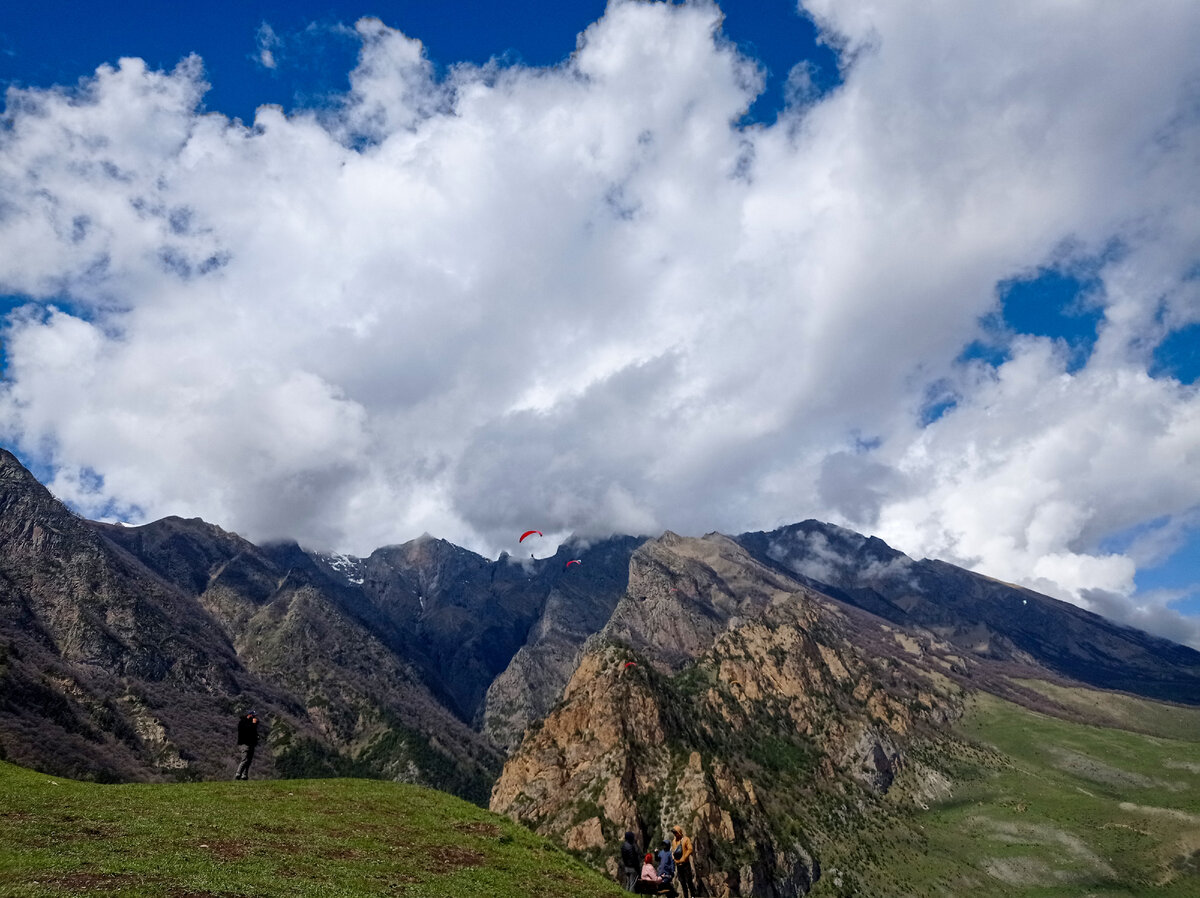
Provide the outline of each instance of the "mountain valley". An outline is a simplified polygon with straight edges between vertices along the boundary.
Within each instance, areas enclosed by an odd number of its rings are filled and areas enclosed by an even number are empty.
[[[764,534],[573,539],[548,558],[487,558],[428,535],[357,558],[312,552],[292,543],[259,546],[200,519],[168,518],[138,527],[83,521],[58,502],[12,455],[0,450],[0,747],[6,760],[50,774],[104,782],[228,779],[233,773],[233,718],[254,708],[269,726],[255,777],[370,777],[437,787],[491,808],[564,846],[595,868],[615,874],[614,852],[627,828],[645,845],[681,822],[696,841],[699,874],[710,895],[781,897],[805,894],[1025,894],[1041,887],[1112,889],[1129,875],[1183,897],[1200,879],[1200,654],[1069,605],[938,561],[910,559],[879,540],[810,520]],[[1144,833],[1136,851],[1119,852],[1109,837],[1125,826]],[[955,840],[975,832],[978,858]]]

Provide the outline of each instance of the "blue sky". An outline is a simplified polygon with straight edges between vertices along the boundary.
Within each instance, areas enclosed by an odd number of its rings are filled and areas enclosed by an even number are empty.
[[[1128,620],[1200,643],[1200,631],[1150,613],[1165,606],[1200,613],[1200,434],[1200,248],[1196,235],[1200,11],[1140,18],[1120,5],[1097,12],[1018,0],[1010,8],[971,3],[949,17],[922,3],[809,0],[810,18],[789,2],[727,0],[717,40],[711,6],[601,3],[37,3],[0,14],[0,83],[19,97],[0,132],[0,314],[10,323],[0,346],[0,436],[85,515],[194,513],[258,538],[287,536],[358,553],[429,530],[490,554],[505,548],[511,515],[549,532],[754,530],[815,516],[879,535],[909,554],[944,558],[1072,600],[1101,589],[1126,603]],[[251,130],[204,112],[249,124],[264,103],[284,108]],[[510,78],[453,67],[498,59]],[[766,74],[761,95],[747,92],[747,60]],[[148,68],[93,72],[124,57],[143,58]],[[11,311],[35,297],[43,312],[17,320]],[[584,54],[568,66],[580,32],[592,28]],[[62,93],[83,80],[89,88],[77,102]],[[422,41],[428,70],[402,35]],[[175,65],[194,52],[204,72]],[[355,24],[372,15],[396,32]]]
[[[481,64],[494,57],[535,66],[558,64],[574,51],[576,36],[604,13],[605,0],[567,0],[563,2],[489,2],[485,0],[450,0],[371,3],[317,2],[255,3],[224,0],[201,4],[170,4],[140,0],[124,3],[51,1],[23,5],[0,18],[0,83],[47,86],[72,83],[102,62],[114,62],[122,56],[139,56],[154,68],[169,68],[190,52],[202,56],[212,88],[205,100],[208,108],[249,121],[262,103],[316,105],[325,94],[345,92],[359,44],[350,36],[338,37],[332,26],[351,24],[364,15],[375,16],[423,42],[430,57],[441,66],[463,61]],[[814,62],[814,81],[826,88],[837,81],[837,58],[830,48],[817,44],[817,28],[787,0],[735,0],[723,4],[725,35],[763,64],[768,74],[767,90],[751,111],[751,119],[772,121],[782,102],[785,78],[801,57]],[[258,62],[260,27],[266,23],[285,46],[277,70],[267,69]],[[47,21],[62,23],[62,27],[47,28]]]

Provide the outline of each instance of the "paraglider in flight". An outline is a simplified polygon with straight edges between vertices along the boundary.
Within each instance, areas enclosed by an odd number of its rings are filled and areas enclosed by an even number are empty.
[[[535,534],[539,536],[543,535],[541,531],[535,530],[529,530],[524,532],[519,539],[519,543],[523,542],[526,538],[530,536]]]
[[[577,559],[573,559],[566,562],[565,569],[569,568],[573,565],[581,565],[581,560]]]
[[[624,666],[624,669],[628,670],[627,669],[634,666],[637,666],[635,662],[626,662]]]

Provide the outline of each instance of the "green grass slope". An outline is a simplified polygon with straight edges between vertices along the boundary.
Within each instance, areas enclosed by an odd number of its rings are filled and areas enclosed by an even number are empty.
[[[1200,894],[1200,718],[1165,704],[1078,689],[1073,696],[1055,694],[1082,707],[1102,706],[1136,731],[1070,722],[1034,712],[986,694],[976,696],[959,732],[983,749],[977,757],[957,762],[952,771],[956,784],[953,796],[884,831],[861,834],[854,847],[828,868],[812,894],[997,898],[1197,898]]]
[[[597,898],[622,894],[616,886],[525,829],[452,796],[415,786],[360,780],[286,780],[156,785],[99,785],[54,778],[0,762],[0,897],[9,898],[74,895],[173,898],[366,898],[386,895],[437,898],[553,896],[557,898]]]

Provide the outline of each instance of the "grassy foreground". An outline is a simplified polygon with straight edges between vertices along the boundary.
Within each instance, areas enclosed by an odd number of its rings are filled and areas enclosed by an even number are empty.
[[[986,694],[976,695],[959,731],[989,752],[978,763],[957,765],[953,796],[910,818],[907,826],[877,834],[875,855],[864,858],[871,895],[955,898],[1198,898],[1200,894],[1200,712],[1107,693],[1038,684],[1066,706],[1104,709],[1106,723],[1120,722],[1135,730],[1073,723],[1034,712]],[[826,876],[814,890],[814,896],[851,894],[836,887],[836,876]]]
[[[419,898],[596,898],[626,894],[545,840],[475,806],[433,790],[368,780],[289,780],[158,785],[95,785],[60,779],[0,763],[0,898],[79,895],[172,898],[367,898],[392,895]],[[1028,683],[1066,706],[1090,712],[1104,727],[1053,718],[980,693],[958,730],[980,749],[955,758],[928,759],[952,775],[955,794],[926,810],[879,813],[828,859],[812,898],[961,898],[1198,898],[1200,894],[1200,712],[1091,690]]]
[[[521,827],[449,795],[412,786],[364,780],[286,780],[159,785],[95,785],[64,780],[0,763],[0,897],[15,898],[74,895],[173,898],[323,898],[385,896],[456,898],[463,896],[590,898],[622,894],[616,886]]]

